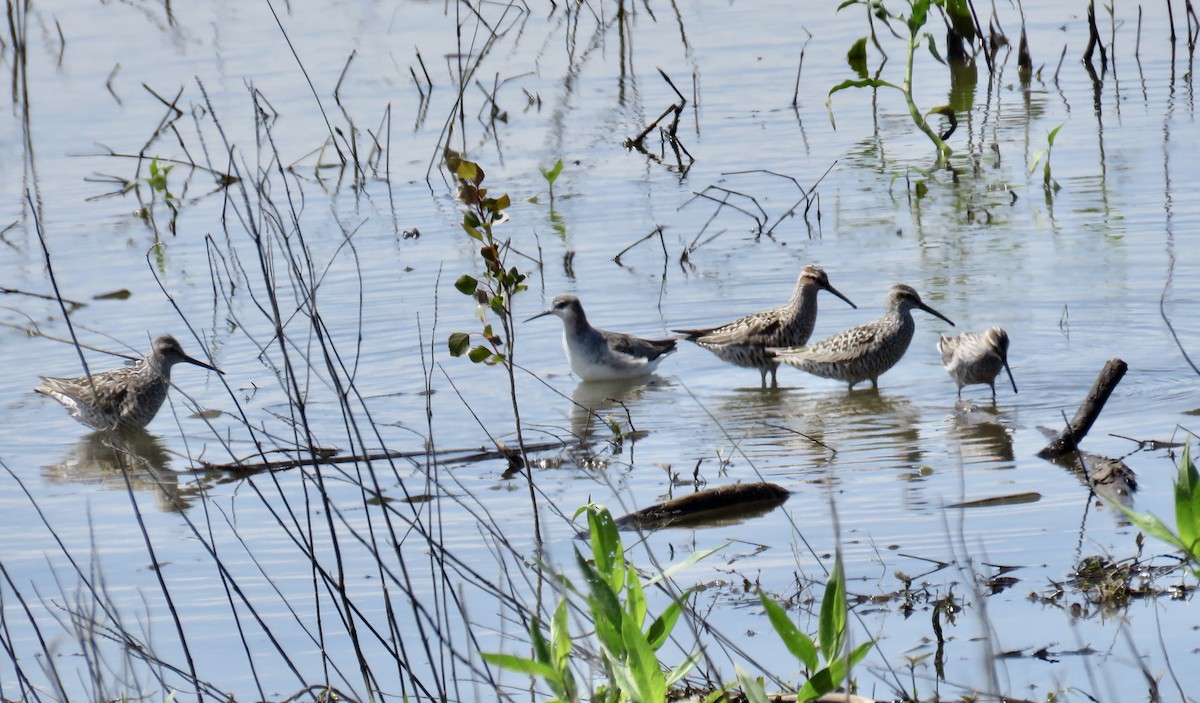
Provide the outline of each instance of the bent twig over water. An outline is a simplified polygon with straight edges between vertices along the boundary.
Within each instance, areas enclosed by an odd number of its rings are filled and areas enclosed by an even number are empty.
[[[1083,402],[1079,407],[1074,417],[1063,430],[1048,445],[1038,452],[1039,457],[1045,459],[1055,459],[1075,451],[1098,417],[1109,397],[1127,370],[1127,364],[1119,358],[1113,358],[1106,363]]]

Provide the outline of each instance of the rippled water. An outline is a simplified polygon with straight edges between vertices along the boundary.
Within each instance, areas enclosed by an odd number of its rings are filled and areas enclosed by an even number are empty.
[[[1097,91],[1079,61],[1087,25],[1048,2],[1025,8],[1038,78],[1023,87],[1009,55],[999,76],[949,84],[947,70],[921,51],[914,84],[920,105],[962,104],[953,171],[928,171],[933,153],[894,92],[841,91],[825,106],[827,90],[851,74],[844,51],[868,29],[857,9],[683,5],[587,6],[577,13],[487,9],[494,45],[471,23],[458,46],[454,20],[467,6],[409,2],[275,5],[310,85],[264,3],[163,7],[134,4],[29,11],[28,84],[0,135],[0,280],[4,294],[0,404],[10,415],[0,434],[5,637],[17,650],[0,664],[0,696],[21,697],[20,675],[50,689],[42,665],[49,651],[72,699],[182,688],[184,679],[138,664],[123,674],[120,646],[101,646],[113,672],[93,688],[79,642],[108,637],[70,626],[67,615],[105,604],[171,666],[188,668],[158,577],[167,585],[199,677],[241,700],[282,697],[313,681],[365,694],[343,621],[294,536],[311,533],[317,560],[350,594],[365,655],[386,694],[435,695],[405,688],[410,678],[463,681],[446,698],[494,698],[496,691],[448,652],[520,651],[524,629],[492,589],[529,595],[519,561],[534,550],[529,486],[500,459],[461,460],[466,450],[516,442],[505,374],[444,354],[449,332],[478,330],[473,304],[450,284],[481,269],[439,159],[442,136],[483,166],[491,192],[511,194],[512,262],[533,275],[514,305],[519,320],[543,310],[556,293],[577,293],[595,325],[650,336],[721,322],[786,301],[801,267],[817,262],[859,309],[824,294],[814,340],[879,316],[890,284],[907,282],[957,327],[918,312],[914,344],[875,392],[780,369],[780,389],[759,390],[758,376],[684,342],[649,384],[594,386],[571,377],[554,317],[517,325],[518,397],[527,442],[569,441],[534,457],[541,522],[552,562],[570,564],[575,529],[566,519],[590,498],[624,511],[706,486],[767,479],[796,492],[782,508],[743,523],[653,533],[645,546],[661,559],[734,540],[719,556],[685,572],[708,624],[738,641],[769,672],[797,677],[743,581],[783,597],[816,582],[840,544],[860,620],[855,638],[877,637],[882,647],[856,675],[863,693],[891,699],[896,678],[911,688],[905,658],[934,652],[929,601],[908,617],[893,598],[904,572],[936,598],[951,593],[967,607],[945,630],[945,680],[936,682],[931,659],[915,664],[921,698],[991,690],[1032,699],[1071,687],[1099,698],[1141,698],[1147,672],[1196,690],[1189,597],[1137,599],[1122,613],[1098,612],[1077,590],[1048,601],[1084,555],[1133,556],[1135,532],[1068,470],[1034,456],[1112,356],[1130,366],[1084,447],[1118,457],[1137,448],[1129,439],[1177,439],[1194,426],[1196,376],[1181,355],[1199,340],[1195,107],[1185,43],[1171,56],[1164,8],[1145,8],[1137,57],[1137,14],[1118,6],[1116,59]],[[128,475],[108,446],[32,390],[39,374],[78,375],[74,350],[25,330],[68,337],[50,273],[64,298],[87,303],[70,314],[82,343],[140,354],[154,335],[172,331],[193,354],[205,343],[225,380],[195,367],[177,367],[172,400],[141,439]],[[271,198],[293,236],[270,238],[268,259],[314,444],[344,451],[386,448],[416,457],[322,468],[326,504],[310,468],[247,476],[197,467],[308,439],[295,432],[262,269],[247,230],[271,226]],[[1018,394],[1000,383],[994,408],[982,386],[963,393],[995,416],[980,424],[955,414],[955,389],[934,348],[938,335],[994,325],[1008,329]],[[146,154],[230,168],[218,126],[226,132],[239,172],[267,179],[252,203],[181,164],[167,175],[180,211],[172,234],[168,206],[144,184],[124,196],[103,174],[145,178],[148,164],[103,153],[137,154],[169,111],[142,84],[183,111]],[[1148,450],[1126,457],[1140,481],[1134,508],[1171,516],[1172,458]],[[622,146],[677,98],[657,67],[688,97],[677,135],[695,162],[648,137],[646,155]],[[340,167],[325,138],[352,125],[360,156],[377,140],[385,154],[362,174]],[[297,281],[321,281],[314,299],[339,358],[327,362],[302,310],[309,297]],[[405,522],[418,511],[458,564],[444,567]],[[457,58],[487,52],[455,115]],[[1051,159],[1056,192],[1026,167],[1061,123]],[[1033,491],[1038,501],[959,510],[948,504]],[[290,272],[284,247],[302,237],[315,270]],[[347,427],[328,363],[337,368],[359,427]],[[362,631],[398,623],[402,654]],[[975,583],[1003,572],[1019,581],[989,597]],[[394,510],[386,514],[357,487],[373,477]],[[901,80],[900,44],[880,34],[891,55],[883,75]],[[434,466],[420,455],[426,447],[465,450]],[[551,200],[540,168],[565,161]],[[635,433],[622,441],[583,406]],[[818,202],[805,216],[798,185],[817,188]],[[252,85],[272,133],[256,130]],[[418,91],[419,53],[434,84]],[[200,420],[186,396],[221,415]],[[734,670],[706,641],[725,678]],[[118,362],[89,352],[93,370]],[[487,120],[492,92],[504,120]],[[798,107],[790,105],[802,51]],[[1015,43],[1017,17],[1000,14]],[[376,543],[389,574],[362,544]],[[94,299],[124,288],[128,299]],[[1150,540],[1146,557],[1169,551]]]

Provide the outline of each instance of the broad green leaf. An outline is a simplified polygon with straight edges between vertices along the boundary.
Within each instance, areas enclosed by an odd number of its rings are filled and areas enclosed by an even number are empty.
[[[941,57],[936,45],[933,35],[926,34],[929,53],[939,63],[946,66],[946,61]]]
[[[471,182],[476,182],[476,178],[480,175],[481,171],[476,163],[464,159],[459,162],[457,167],[456,174],[461,180]]]
[[[849,657],[850,667],[855,666],[863,660],[874,646],[875,642],[871,640],[860,645],[853,650]]]
[[[560,158],[551,169],[539,169],[548,183],[552,185],[556,180],[563,168],[563,162]]]
[[[901,90],[899,86],[885,80],[879,79],[851,79],[842,82],[831,89],[828,94],[830,97],[833,93],[850,88],[869,88],[888,87]]]
[[[492,351],[486,347],[479,345],[474,348],[469,352],[468,357],[473,363],[480,363],[487,359],[492,355]]]
[[[458,357],[466,353],[470,345],[470,337],[468,333],[456,332],[449,335],[448,345],[451,356]]]
[[[533,660],[500,653],[485,653],[480,656],[489,663],[513,671],[546,679],[556,677],[556,672],[552,667]]]
[[[945,0],[942,6],[945,12],[949,16],[954,32],[968,42],[972,42],[976,36],[974,23],[967,0]]]
[[[797,696],[797,700],[813,700],[837,689],[848,676],[847,659],[844,657],[838,657],[825,668],[815,674],[801,689]],[[861,661],[870,650],[874,643],[868,642],[856,648],[849,657],[849,666],[852,667]]]
[[[647,607],[645,596],[636,569],[628,568],[624,585],[625,601],[625,610],[627,619],[632,621],[640,630],[645,621]]]
[[[483,240],[483,236],[482,232],[475,227],[468,224],[464,222],[463,227],[464,231],[471,237],[474,239],[482,241]]]
[[[495,212],[500,212],[511,206],[511,200],[509,195],[505,194],[494,201],[493,210]]]
[[[1200,554],[1200,547],[1197,543],[1200,538],[1200,477],[1190,455],[1190,442],[1182,447],[1174,493],[1176,514],[1176,525],[1180,539],[1189,555],[1195,561]]]
[[[1055,140],[1060,130],[1065,126],[1065,122],[1056,127],[1049,133],[1048,138],[1048,143],[1051,147],[1055,142]]]
[[[1042,159],[1046,157],[1047,153],[1046,149],[1039,148],[1033,152],[1028,170],[1028,175],[1031,175],[1037,168]]]
[[[618,591],[624,586],[626,565],[623,548],[615,522],[610,512],[602,506],[597,506],[588,512],[590,544],[597,571],[605,578],[614,592]]]
[[[912,5],[912,11],[911,15],[907,21],[911,36],[915,39],[920,30],[926,22],[930,4],[930,0],[913,0]]]
[[[834,568],[826,585],[819,617],[819,631],[820,647],[827,661],[832,661],[840,654],[844,642],[846,625],[846,603],[843,567],[839,553],[835,558]]]
[[[819,663],[816,647],[810,638],[798,630],[782,607],[764,594],[760,592],[760,598],[769,620],[791,654],[801,662],[807,672],[815,671]]]
[[[622,634],[626,650],[626,660],[640,695],[640,700],[649,703],[657,703],[665,700],[666,689],[665,676],[654,651],[650,646],[638,623],[631,618],[625,618],[622,622]]]
[[[800,689],[796,695],[798,702],[812,701],[834,690],[837,685],[834,681],[829,667],[825,667],[814,673],[811,677]]]
[[[690,590],[682,595],[679,601],[674,599],[652,623],[646,632],[647,639],[653,649],[657,651],[666,641],[682,613],[681,601],[686,600],[690,595]]]
[[[530,626],[531,642],[536,660],[541,663],[547,664],[554,667],[554,663],[549,644],[546,640],[541,626],[541,622],[539,618],[535,617],[531,619]]]
[[[580,552],[576,549],[576,559],[588,585],[588,601],[596,634],[602,645],[606,647],[618,658],[624,658],[624,645],[621,633],[623,613],[616,594],[599,570],[586,560]]]
[[[462,293],[468,295],[473,295],[478,285],[478,280],[470,275],[464,274],[457,279],[454,285],[457,290]]]
[[[847,62],[851,69],[862,78],[866,78],[867,74],[867,54],[866,50],[867,38],[863,37],[854,42],[847,54]]]
[[[571,640],[568,629],[567,608],[567,601],[564,596],[559,602],[552,616],[550,633],[552,649],[552,662],[556,668],[564,668],[571,650]]]

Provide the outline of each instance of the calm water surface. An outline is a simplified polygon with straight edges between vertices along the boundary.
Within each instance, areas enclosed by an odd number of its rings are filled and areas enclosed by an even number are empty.
[[[789,3],[628,7],[600,3],[578,13],[487,9],[493,42],[462,5],[302,2],[275,6],[312,88],[265,3],[216,3],[184,8],[135,4],[34,8],[28,15],[27,82],[0,134],[1,406],[9,416],[0,431],[4,638],[15,650],[0,663],[0,697],[29,697],[21,678],[51,699],[186,692],[184,640],[199,678],[241,700],[278,699],[317,681],[365,695],[338,596],[313,583],[314,561],[346,589],[363,651],[384,694],[489,699],[477,651],[524,651],[525,626],[505,604],[530,597],[534,532],[528,485],[499,459],[454,460],[496,440],[516,444],[505,374],[445,354],[448,333],[479,330],[473,304],[451,284],[481,268],[439,157],[443,137],[484,167],[492,194],[509,193],[514,204],[500,232],[525,256],[509,259],[532,276],[514,306],[520,320],[544,309],[558,292],[577,293],[595,325],[650,336],[721,322],[786,301],[801,267],[817,262],[859,309],[822,294],[815,339],[880,316],[889,285],[908,282],[957,327],[919,312],[913,346],[873,393],[781,368],[779,389],[760,391],[757,376],[685,343],[649,383],[599,388],[571,376],[552,316],[517,326],[518,392],[526,441],[568,441],[536,456],[535,485],[551,562],[571,563],[574,510],[592,498],[624,511],[707,486],[766,479],[796,491],[784,507],[747,522],[652,534],[643,546],[661,562],[732,540],[724,552],[684,573],[706,621],[766,670],[791,681],[800,675],[762,617],[753,585],[777,597],[816,598],[839,545],[857,604],[854,637],[882,645],[856,675],[863,694],[894,699],[896,681],[926,698],[983,692],[1135,701],[1147,695],[1143,671],[1186,696],[1200,689],[1190,591],[1104,612],[1064,582],[1083,556],[1133,557],[1136,532],[1068,470],[1033,456],[1113,356],[1130,368],[1085,444],[1089,452],[1124,457],[1143,439],[1182,439],[1194,426],[1197,377],[1180,352],[1200,349],[1200,222],[1194,92],[1185,43],[1171,56],[1164,8],[1144,8],[1138,56],[1136,8],[1119,6],[1115,58],[1097,91],[1080,62],[1087,24],[1050,2],[1025,7],[1037,78],[1022,86],[1011,55],[995,78],[982,66],[950,96],[948,70],[920,51],[914,89],[924,110],[952,101],[961,108],[952,172],[928,170],[933,155],[895,91],[840,91],[826,110],[828,88],[853,75],[844,53],[868,28],[855,9],[798,11]],[[172,331],[193,354],[205,345],[226,376],[179,366],[172,398],[135,449],[135,466],[31,389],[39,376],[81,373],[72,347],[26,331],[68,337],[51,270],[83,343],[139,355],[154,335]],[[995,413],[993,423],[968,423],[955,414],[955,390],[934,349],[939,334],[994,325],[1007,328],[1019,392],[971,387],[963,395]],[[289,392],[302,396],[314,444],[347,452],[386,448],[416,455],[388,464],[323,467],[324,503],[312,468],[244,476],[197,467],[310,441],[296,430]],[[127,194],[105,177],[146,178],[133,158],[153,136],[165,113],[176,118],[145,155],[232,168],[265,186],[220,190],[208,174],[179,165],[167,175],[179,217],[145,183]],[[1126,456],[1140,483],[1133,507],[1169,516],[1174,462],[1164,451]],[[694,161],[648,136],[645,154],[622,146],[678,99],[658,68],[687,96],[677,135]],[[944,630],[944,678],[935,676],[932,600],[950,595],[966,607]],[[367,169],[337,168],[329,132],[353,134]],[[278,295],[296,386],[281,381],[285,363],[269,312],[268,290]],[[1028,165],[1060,124],[1050,160],[1058,190],[1048,194]],[[166,672],[113,642],[116,621],[167,663]],[[818,204],[762,234],[749,212],[773,225],[802,195],[818,180]],[[705,637],[715,678],[728,680],[741,656]],[[950,503],[1036,492],[1037,501],[960,511]],[[909,616],[890,595],[902,590],[901,571],[927,596]],[[312,300],[339,359],[325,360],[305,307]],[[302,235],[313,270],[292,271],[287,251]],[[901,81],[902,47],[881,34],[891,57],[882,75]],[[458,72],[483,53],[456,117]],[[637,434],[622,443],[581,405]],[[551,201],[540,168],[565,161]],[[465,450],[436,465],[419,454],[426,448]],[[1142,557],[1169,565],[1166,548],[1148,541]],[[248,232],[265,230],[266,272]],[[1017,580],[993,594],[982,581],[1001,574]],[[639,244],[614,263],[614,256],[659,226],[664,235]],[[358,425],[347,425],[332,367]],[[93,371],[120,362],[89,351]],[[1010,12],[1003,27],[1015,44],[1019,20]],[[359,488],[382,490],[389,512]],[[790,104],[803,51],[798,107]],[[179,613],[175,626],[159,578]]]

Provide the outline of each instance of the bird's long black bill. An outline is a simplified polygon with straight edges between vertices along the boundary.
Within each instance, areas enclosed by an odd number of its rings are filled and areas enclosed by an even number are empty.
[[[217,372],[219,374],[224,375],[224,372],[212,365],[189,356],[182,356],[182,361],[210,370]]]
[[[1017,386],[1006,359],[1003,359],[1003,365],[1005,370],[1010,380],[1013,389],[1015,394],[1018,393]]]
[[[945,321],[952,326],[956,324],[947,317],[931,307],[921,302],[920,308],[925,311]]]
[[[843,294],[831,285],[830,285],[825,289],[833,294],[843,300],[853,308],[857,310],[857,305],[851,301],[848,297]]]
[[[541,317],[548,315],[553,314],[553,310],[546,310],[544,311],[524,320],[524,322],[528,322]]]

